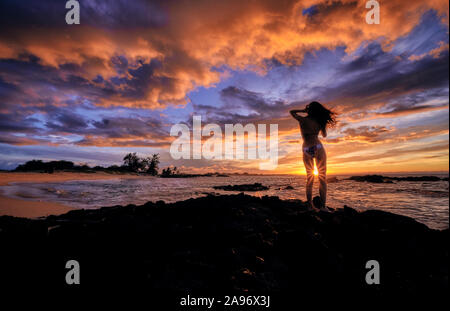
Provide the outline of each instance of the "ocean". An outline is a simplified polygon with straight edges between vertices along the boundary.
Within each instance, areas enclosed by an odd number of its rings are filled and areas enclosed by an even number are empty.
[[[260,183],[270,187],[268,191],[252,192],[246,193],[255,196],[277,196],[283,199],[298,199],[305,200],[305,177],[296,175],[265,176],[261,175],[232,175],[228,177],[161,178],[155,177],[144,177],[136,179],[124,179],[61,182],[55,183],[16,183],[6,186],[0,187],[3,193],[8,196],[28,200],[51,201],[58,202],[76,208],[93,209],[105,206],[137,204],[161,200],[168,202],[172,202],[204,196],[210,193],[221,194],[229,194],[238,192],[215,190],[213,186],[236,184]],[[340,181],[328,184],[328,196],[327,205],[333,208],[342,208],[345,204],[358,210],[377,209],[411,217],[431,228],[438,229],[445,229],[449,227],[449,181],[420,182],[404,181],[394,181],[394,183],[372,183],[344,180],[350,176],[340,175],[335,175]],[[413,176],[413,174],[383,174],[387,176],[398,177]],[[316,181],[313,195],[318,195]],[[448,177],[448,174],[432,174],[441,177]],[[294,189],[285,189],[291,185]],[[414,174],[420,176],[429,174]]]

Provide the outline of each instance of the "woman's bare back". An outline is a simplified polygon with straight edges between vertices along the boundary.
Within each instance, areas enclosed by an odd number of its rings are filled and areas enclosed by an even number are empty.
[[[311,118],[307,117],[303,117],[299,119],[298,119],[300,127],[301,134],[303,139],[303,147],[309,147],[314,146],[321,143],[318,137],[318,136],[322,129],[317,121]]]

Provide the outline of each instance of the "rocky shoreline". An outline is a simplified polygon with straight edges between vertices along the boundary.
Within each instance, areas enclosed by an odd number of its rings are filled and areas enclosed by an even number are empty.
[[[440,178],[436,176],[419,176],[397,177],[392,177],[380,175],[364,175],[360,176],[351,176],[348,180],[358,181],[359,182],[382,183],[393,183],[393,181],[404,181],[421,182],[425,181],[429,182],[444,181],[449,181],[449,177],[441,178]]]
[[[38,219],[17,218],[8,216],[0,216],[0,242],[2,246],[1,267],[1,282],[10,285],[31,284],[35,281],[42,287],[42,279],[49,286],[64,285],[65,262],[70,259],[78,259],[83,270],[83,282],[84,286],[112,285],[119,286],[138,285],[157,290],[188,292],[192,291],[239,292],[244,293],[313,290],[323,287],[369,291],[379,293],[397,291],[416,292],[424,289],[448,290],[448,229],[443,231],[434,230],[408,217],[375,210],[360,212],[348,207],[329,213],[307,211],[305,203],[297,200],[281,200],[277,197],[257,197],[241,194],[231,195],[215,195],[168,204],[161,201],[137,205],[106,207],[95,210],[74,210],[62,215]],[[367,285],[365,281],[367,260],[378,260],[382,273],[381,285]]]
[[[254,183],[252,184],[245,184],[233,185],[229,185],[213,186],[213,189],[217,190],[232,191],[264,191],[269,189],[269,187],[265,186],[260,183]]]

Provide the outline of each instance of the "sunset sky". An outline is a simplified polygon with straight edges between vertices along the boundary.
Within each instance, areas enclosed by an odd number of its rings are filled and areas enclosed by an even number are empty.
[[[323,141],[327,150],[329,172],[336,174],[374,172],[449,171],[449,9],[447,0],[380,0],[381,17],[379,25],[365,23],[366,0],[348,1],[230,0],[212,1],[80,0],[81,25],[66,25],[65,0],[0,0],[0,169],[11,169],[30,159],[57,160],[63,159],[93,165],[120,164],[125,153],[134,152],[144,156],[159,152],[162,166],[176,165],[186,172],[203,172],[304,173],[298,123],[289,114],[290,109],[301,108],[315,99],[339,112],[339,123]],[[173,160],[168,152],[173,138],[169,134],[172,125],[180,122],[190,124],[194,115],[201,115],[203,123],[279,124],[279,165],[275,171],[260,171],[257,160]]]

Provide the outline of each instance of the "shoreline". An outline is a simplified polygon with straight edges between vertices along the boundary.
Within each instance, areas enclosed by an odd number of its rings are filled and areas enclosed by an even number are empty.
[[[0,186],[6,186],[12,183],[37,183],[60,182],[79,180],[104,180],[124,178],[142,178],[142,176],[129,174],[111,174],[99,172],[93,173],[63,172],[52,173],[54,174],[31,172],[0,172]],[[51,215],[61,215],[75,209],[71,207],[60,203],[50,201],[30,200],[21,199],[9,197],[3,194],[0,189],[0,216],[10,216],[28,218],[32,218],[45,217]]]

